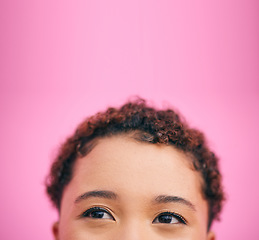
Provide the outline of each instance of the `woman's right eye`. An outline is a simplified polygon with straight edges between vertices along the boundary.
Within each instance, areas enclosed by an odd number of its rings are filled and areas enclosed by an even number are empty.
[[[115,221],[114,217],[105,209],[98,207],[94,207],[92,208],[91,208],[85,211],[82,215],[82,217],[96,219],[109,219]]]

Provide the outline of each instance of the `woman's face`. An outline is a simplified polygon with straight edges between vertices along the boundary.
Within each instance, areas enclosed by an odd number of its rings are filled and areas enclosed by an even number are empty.
[[[97,144],[88,155],[76,161],[72,180],[65,188],[61,204],[60,221],[54,225],[53,230],[56,239],[63,240],[138,240],[187,239],[197,240],[214,239],[213,233],[207,232],[208,208],[206,200],[201,195],[201,178],[198,172],[192,170],[188,157],[183,153],[170,146],[155,144],[141,143],[127,136],[116,136],[98,140]]]

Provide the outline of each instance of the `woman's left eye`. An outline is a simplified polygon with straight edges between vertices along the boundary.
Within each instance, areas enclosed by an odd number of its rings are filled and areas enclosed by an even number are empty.
[[[94,207],[92,208],[91,208],[85,211],[82,215],[82,217],[90,218],[95,219],[109,219],[114,220],[113,216],[106,210],[102,208],[98,207]]]
[[[162,213],[154,219],[153,223],[172,224],[186,224],[186,220],[183,217],[178,214],[170,212],[165,212],[163,213]]]

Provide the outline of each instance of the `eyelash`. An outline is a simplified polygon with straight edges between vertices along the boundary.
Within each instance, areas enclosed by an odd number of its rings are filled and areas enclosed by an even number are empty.
[[[103,208],[99,207],[93,207],[89,209],[82,213],[80,217],[85,218],[95,218],[90,216],[91,213],[100,212],[101,212],[105,213],[109,215],[114,222],[115,220],[115,219],[111,213],[107,210]],[[167,211],[168,212],[163,212],[158,215],[153,221],[152,223],[157,223],[155,222],[159,217],[166,216],[171,216],[178,220],[180,224],[185,224],[186,226],[187,222],[186,219],[180,215],[176,213]],[[171,224],[169,223],[161,223],[164,224]],[[97,217],[96,219],[98,219]]]

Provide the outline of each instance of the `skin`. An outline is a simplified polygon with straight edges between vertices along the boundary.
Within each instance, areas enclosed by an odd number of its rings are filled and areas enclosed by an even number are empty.
[[[123,136],[116,136],[99,139],[91,152],[76,161],[72,180],[66,187],[63,194],[59,221],[54,224],[53,233],[56,240],[141,240],[158,240],[173,239],[192,240],[215,240],[214,234],[207,231],[208,213],[207,201],[202,197],[201,188],[202,181],[199,173],[191,168],[190,159],[183,153],[171,146],[139,142],[126,135]]]

